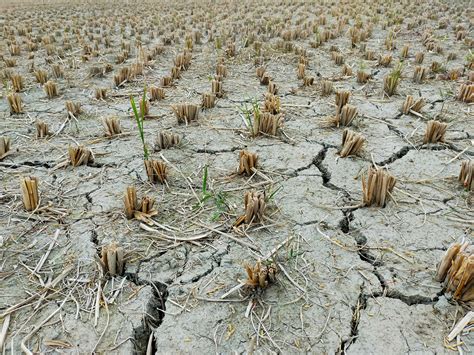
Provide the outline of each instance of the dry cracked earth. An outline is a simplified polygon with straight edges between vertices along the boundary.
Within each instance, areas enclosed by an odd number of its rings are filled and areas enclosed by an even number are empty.
[[[474,136],[472,105],[457,98],[461,85],[473,79],[472,3],[443,1],[386,3],[382,1],[262,1],[181,1],[112,2],[1,2],[0,67],[4,84],[0,104],[0,136],[11,138],[11,153],[0,161],[0,298],[1,346],[4,353],[255,353],[442,354],[473,351],[474,341],[468,332],[451,343],[445,339],[455,323],[469,310],[443,292],[443,285],[435,280],[436,266],[450,244],[461,239],[472,240],[474,215],[471,194],[457,180],[462,160],[472,160]],[[150,184],[144,168],[142,144],[129,97],[139,100],[145,87],[159,86],[185,48],[191,55],[190,66],[164,90],[165,99],[150,102],[150,114],[144,121],[144,137],[152,158],[166,162],[169,171],[166,184]],[[257,101],[262,108],[267,86],[261,84],[255,69],[262,64],[278,90],[283,125],[276,136],[262,134],[252,138],[244,123],[244,111]],[[339,157],[343,128],[326,124],[335,113],[335,91],[347,90],[358,114],[349,128],[363,135],[367,141],[360,155]],[[385,168],[398,180],[385,207],[362,206],[362,182],[372,164]],[[203,109],[195,121],[179,125],[172,107],[185,102],[200,105],[202,94],[209,93],[218,62],[224,65],[228,74],[222,79],[223,93],[213,108]],[[263,290],[237,286],[247,277],[244,266],[269,256],[277,266],[276,281]],[[138,196],[153,196],[157,213],[146,222],[125,218],[123,197],[127,186],[136,186]],[[248,191],[265,191],[268,205],[262,222],[238,226],[233,224],[244,212],[244,194]],[[104,273],[98,262],[102,246],[115,242],[126,252],[124,274],[113,277]],[[19,178],[34,175],[39,181],[40,206],[33,212],[24,211]],[[422,144],[427,122],[434,119],[448,124],[443,143]],[[95,161],[76,167],[68,165],[68,148],[82,145],[92,150]],[[248,177],[237,174],[240,150],[258,153],[257,172]],[[22,75],[22,113],[12,114],[6,97],[13,92],[12,74]],[[164,130],[181,136],[181,144],[164,150],[154,150],[155,136]],[[383,80],[403,60],[401,79],[394,95],[384,95]],[[34,75],[40,68],[57,84],[58,96],[49,98]],[[105,117],[118,117],[123,133],[106,138],[101,121]],[[427,102],[420,112],[403,114],[400,110],[408,94]],[[121,68],[143,63],[143,71],[116,85],[113,78]],[[36,137],[36,121],[46,122],[52,135],[41,139]],[[313,85],[304,86],[296,71],[303,57],[306,77],[314,79]],[[76,116],[66,112],[65,101],[80,103],[83,112]],[[417,66],[426,67],[427,75],[418,83],[412,79]],[[356,71],[365,71],[370,77],[366,83],[358,83]],[[335,51],[343,56],[346,67],[333,62]],[[378,55],[393,55],[387,66],[380,64]],[[104,99],[94,97],[96,88],[108,89]],[[351,43],[354,28],[366,35]],[[333,92],[324,96],[323,86],[332,83]],[[126,50],[129,57],[119,64],[118,57]],[[416,63],[416,53],[425,53],[422,63]],[[405,59],[399,54],[406,44],[409,48]],[[207,166],[206,195],[202,186]],[[375,54],[372,60],[365,59],[369,50]]]

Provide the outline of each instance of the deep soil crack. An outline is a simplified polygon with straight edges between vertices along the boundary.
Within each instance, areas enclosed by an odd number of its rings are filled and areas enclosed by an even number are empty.
[[[152,292],[152,297],[148,300],[143,318],[140,326],[133,328],[134,348],[134,353],[139,354],[145,354],[148,346],[148,341],[152,332],[161,325],[165,316],[166,307],[166,303],[168,295],[167,285],[157,281],[148,281],[139,278],[137,273],[124,274],[130,281],[137,285],[147,285],[151,286]]]

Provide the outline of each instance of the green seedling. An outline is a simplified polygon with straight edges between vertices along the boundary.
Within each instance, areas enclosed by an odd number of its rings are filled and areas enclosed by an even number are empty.
[[[226,201],[227,197],[227,194],[223,192],[211,193],[213,192],[208,191],[208,168],[207,164],[204,168],[202,183],[201,192],[200,203],[195,205],[194,208],[198,208],[203,206],[203,204],[209,200],[213,201],[215,205],[215,211],[212,213],[211,218],[214,221],[218,220],[221,216],[223,214],[229,209],[229,207]]]
[[[261,115],[260,108],[256,99],[253,99],[251,102],[252,106],[250,110],[245,103],[240,109],[244,116],[242,116],[246,127],[251,135],[253,137],[257,136],[259,132],[260,123]]]
[[[389,75],[384,78],[384,91],[388,96],[392,96],[395,92],[401,78],[403,67],[403,62],[399,62]]]
[[[132,108],[137,124],[139,131],[139,132],[143,147],[143,150],[144,160],[148,160],[149,156],[149,153],[146,144],[144,134],[144,129],[143,124],[145,116],[144,111],[145,110],[140,110],[140,115],[139,113],[136,106],[133,96],[130,96],[130,100]],[[146,101],[146,86],[145,86],[142,98],[142,107],[145,107]]]
[[[226,201],[227,197],[227,194],[223,192],[218,192],[218,193],[214,195],[214,200],[216,208],[216,210],[212,215],[211,219],[213,220],[211,221],[217,221],[221,216],[223,214],[229,209],[229,207]]]
[[[222,45],[220,37],[217,37],[215,40],[215,47],[218,51],[219,50],[222,48]]]
[[[466,61],[469,63],[473,63],[474,61],[474,52],[471,50],[469,50],[468,54],[466,56]]]
[[[273,192],[271,186],[270,189],[266,195],[267,195],[266,201],[265,202],[267,203],[273,200],[274,196],[282,189],[282,186],[277,187]]]
[[[212,194],[207,191],[208,170],[208,167],[207,164],[204,168],[203,180],[202,183],[201,200],[201,204],[202,204],[211,197],[212,197]]]

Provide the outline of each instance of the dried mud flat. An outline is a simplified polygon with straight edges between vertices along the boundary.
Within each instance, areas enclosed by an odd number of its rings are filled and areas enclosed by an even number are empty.
[[[0,161],[0,345],[5,353],[32,352],[165,353],[296,352],[372,354],[472,352],[474,341],[467,330],[449,343],[446,336],[471,307],[455,300],[435,279],[436,267],[450,245],[458,240],[473,241],[472,191],[458,180],[462,162],[474,157],[472,21],[470,3],[441,1],[387,5],[382,1],[318,2],[310,5],[302,1],[241,1],[214,3],[202,1],[86,3],[4,4],[0,8],[0,67],[4,85],[0,102],[0,137],[10,138],[11,148]],[[151,159],[165,163],[168,172],[165,184],[148,182],[139,131],[130,103],[131,94],[139,102],[144,88],[163,87],[165,97],[149,102],[149,112],[142,125]],[[389,173],[397,180],[384,207],[364,205],[362,183],[372,165]],[[145,195],[155,199],[154,215],[139,213],[129,220],[124,211],[124,195],[128,186],[135,186],[139,199]],[[238,286],[248,277],[244,266],[260,259],[264,268],[276,267],[276,279],[265,287]],[[114,243],[123,249],[125,265],[113,278],[100,263],[102,248]],[[364,149],[354,156],[339,156],[344,128],[336,122],[365,137]],[[39,204],[26,212],[19,178],[36,176],[39,187]],[[265,191],[265,211],[244,222],[244,194]],[[210,101],[216,95],[214,108],[200,109],[196,121],[189,115],[180,124],[174,111],[184,103],[200,106],[204,93]],[[95,158],[73,168],[67,149],[81,145],[91,150]],[[258,154],[258,163],[248,176],[237,173],[241,150]],[[157,150],[154,141],[161,131],[176,134],[182,142],[168,149]],[[245,119],[266,116],[274,129],[247,129]],[[116,117],[122,133],[105,137],[102,119]],[[432,143],[426,142],[425,131],[433,119],[444,130]],[[335,92],[349,91],[349,103],[336,114]],[[402,113],[407,94],[426,102],[420,111],[411,105]],[[50,135],[37,138],[38,121],[47,125]],[[397,81],[393,94],[383,81],[388,79]],[[355,107],[357,114],[352,121],[343,116]],[[105,89],[106,97],[96,98],[97,89]]]

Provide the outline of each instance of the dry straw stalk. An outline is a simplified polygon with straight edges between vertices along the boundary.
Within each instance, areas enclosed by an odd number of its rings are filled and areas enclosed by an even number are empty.
[[[108,245],[102,247],[101,254],[101,264],[105,273],[113,277],[116,276],[122,275],[124,271],[125,262],[124,257],[124,253],[123,248],[118,245],[118,244],[114,242]]]
[[[45,138],[51,135],[51,134],[49,131],[48,125],[43,121],[37,120],[35,124],[36,128],[36,136],[38,139]]]
[[[447,128],[447,124],[445,123],[434,120],[430,120],[427,125],[427,126],[423,141],[424,144],[433,143],[444,142],[445,140],[445,135]]]
[[[203,92],[202,97],[201,107],[205,109],[209,109],[214,107],[215,105],[216,95],[212,93],[204,93]]]
[[[259,259],[254,266],[247,264],[245,266],[246,271],[247,275],[247,279],[244,283],[254,289],[264,289],[276,281],[276,277],[277,269],[275,263],[262,263]]]
[[[179,135],[168,132],[159,132],[155,140],[154,150],[159,151],[163,149],[167,149],[179,144],[181,142],[181,138]]]
[[[58,91],[56,83],[52,81],[49,81],[44,84],[44,90],[47,95],[48,98],[52,98],[58,96]]]
[[[20,179],[20,183],[22,194],[22,199],[24,207],[27,211],[33,211],[37,209],[39,202],[38,183],[38,179],[33,176],[28,177],[23,177]]]
[[[342,146],[339,152],[340,157],[354,156],[359,154],[363,147],[366,141],[366,139],[361,135],[348,129],[344,129],[342,137]]]
[[[242,175],[243,174],[250,176],[254,173],[253,170],[257,168],[258,157],[256,153],[252,153],[245,150],[241,150],[239,154],[239,164],[238,173]]]
[[[374,205],[380,207],[384,207],[396,183],[396,179],[384,169],[380,168],[369,167],[367,181],[364,176],[362,180],[363,200],[364,206],[370,206]]]
[[[458,179],[461,184],[468,190],[473,191],[474,189],[474,162],[471,160],[464,160],[463,162],[462,160],[460,172]]]
[[[146,171],[148,178],[151,183],[156,183],[158,182],[162,184],[166,183],[167,177],[167,173],[168,169],[165,163],[160,161],[154,160],[145,160],[144,162]]]
[[[470,103],[474,102],[474,84],[462,84],[458,96],[458,100],[468,103]]]
[[[83,146],[79,146],[75,147],[70,146],[68,149],[69,159],[70,164],[74,167],[76,167],[82,165],[86,165],[89,163],[93,163],[94,159],[94,157],[91,150]]]
[[[128,219],[132,219],[137,208],[137,199],[136,188],[133,186],[128,186],[126,190],[124,198],[125,214]]]
[[[66,101],[65,106],[69,117],[73,116],[75,117],[79,116],[82,112],[81,105],[80,103],[76,103],[71,101]]]
[[[10,138],[2,136],[0,136],[0,161],[11,153],[10,148],[11,150],[11,142]]]
[[[245,217],[244,221],[246,224],[255,223],[262,221],[263,217],[266,207],[265,197],[265,193],[261,192],[257,192],[251,191],[253,192],[247,192],[244,197],[245,213]]]
[[[452,294],[453,299],[463,304],[467,304],[471,307],[473,306],[474,296],[474,250],[468,241],[464,243],[455,243],[450,246],[444,255],[441,261],[438,265],[436,276],[437,281],[444,283],[444,291]]]
[[[111,137],[115,135],[123,133],[122,132],[120,122],[120,120],[116,117],[105,117],[102,119],[102,123],[104,128],[105,134],[107,137]]]
[[[165,99],[165,92],[163,88],[161,87],[150,87],[149,89],[150,97],[151,95],[150,100],[152,101],[156,101]]]
[[[7,99],[10,109],[10,113],[13,114],[18,114],[23,112],[21,96],[17,93],[12,93],[8,95],[7,94]]]
[[[188,124],[189,122],[197,120],[199,116],[199,106],[194,104],[184,103],[185,104],[180,104],[173,106],[172,107],[179,124],[183,123]]]
[[[415,112],[420,113],[422,108],[424,107],[426,103],[424,99],[423,98],[419,98],[416,102],[413,97],[414,96],[408,95],[402,107],[402,113],[404,114],[408,114],[412,111]]]

